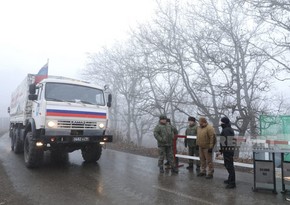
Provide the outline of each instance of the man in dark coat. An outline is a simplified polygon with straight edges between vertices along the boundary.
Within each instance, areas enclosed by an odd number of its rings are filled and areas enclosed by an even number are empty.
[[[234,155],[235,144],[234,137],[234,132],[231,126],[229,118],[225,117],[221,118],[221,123],[220,123],[222,128],[221,137],[221,141],[220,139],[221,145],[221,152],[223,155],[224,161],[224,165],[227,170],[229,174],[228,179],[223,182],[228,185],[225,187],[229,189],[231,188],[235,188],[236,187],[235,176],[235,171],[233,159]]]

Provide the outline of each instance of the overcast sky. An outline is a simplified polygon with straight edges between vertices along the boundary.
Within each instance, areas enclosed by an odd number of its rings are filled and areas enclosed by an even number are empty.
[[[149,19],[154,14],[154,10],[156,6],[155,0],[1,0],[0,3],[0,108],[0,117],[4,115],[8,116],[6,110],[9,105],[11,93],[24,78],[27,73],[37,73],[42,66],[46,63],[49,57],[49,74],[76,78],[80,78],[80,71],[85,67],[86,61],[87,53],[97,52],[103,46],[109,46],[115,42],[126,38],[126,32],[131,28]],[[288,91],[289,87],[289,82],[284,82],[277,88]]]
[[[110,45],[116,41],[121,40],[126,38],[126,33],[130,27],[134,28],[137,24],[145,21],[151,17],[154,12],[155,4],[155,0],[24,0],[4,0],[0,2],[0,69],[1,73],[0,88],[0,117],[3,113],[3,106],[6,113],[6,108],[9,104],[11,93],[24,78],[27,73],[37,73],[42,66],[46,63],[49,57],[49,74],[76,78],[80,78],[80,70],[85,67],[86,59],[86,53],[98,51],[103,45]]]

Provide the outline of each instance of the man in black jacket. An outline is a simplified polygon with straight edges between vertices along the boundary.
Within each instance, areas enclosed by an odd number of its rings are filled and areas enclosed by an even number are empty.
[[[236,188],[235,175],[235,171],[233,159],[234,155],[235,144],[234,137],[234,132],[231,126],[229,118],[225,117],[224,117],[222,118],[221,119],[221,125],[222,129],[221,136],[221,151],[223,155],[224,161],[224,165],[227,170],[229,174],[228,179],[223,182],[228,185],[225,187],[228,189]]]

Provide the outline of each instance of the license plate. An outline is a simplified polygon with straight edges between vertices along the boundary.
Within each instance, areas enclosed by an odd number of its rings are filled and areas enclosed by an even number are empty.
[[[85,142],[89,141],[89,137],[73,137],[73,142]]]

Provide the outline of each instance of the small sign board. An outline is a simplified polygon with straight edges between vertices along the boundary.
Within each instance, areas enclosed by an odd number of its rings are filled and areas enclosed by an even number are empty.
[[[255,167],[256,179],[256,183],[264,183],[271,184],[275,183],[274,180],[274,172],[273,161],[256,161]]]

